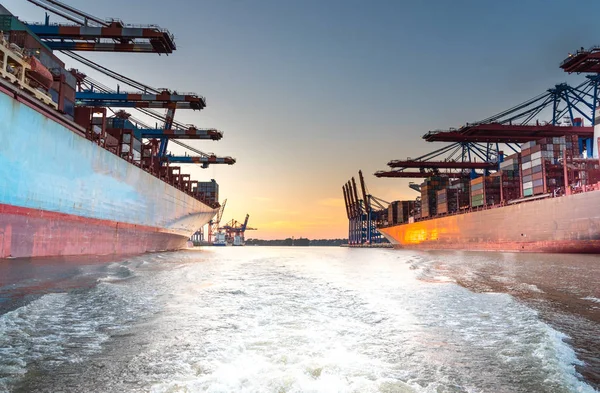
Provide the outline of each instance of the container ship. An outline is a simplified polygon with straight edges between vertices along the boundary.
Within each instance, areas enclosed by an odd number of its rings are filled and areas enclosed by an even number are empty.
[[[82,58],[75,51],[97,51],[171,53],[175,48],[172,34],[155,26],[131,27],[118,20],[100,20],[57,1],[31,0],[31,2],[68,19],[68,24],[50,24],[47,16],[45,24],[33,24],[22,21],[0,6],[0,143],[0,258],[140,253],[151,251],[179,249],[185,247],[191,235],[210,220],[219,209],[218,185],[215,181],[201,182],[191,180],[175,163],[207,165],[236,162],[230,157],[218,157],[198,151],[178,139],[220,139],[222,132],[212,129],[201,129],[176,122],[173,118],[176,108],[202,110],[206,105],[205,98],[191,93],[180,94],[166,89],[153,89]],[[140,90],[132,93],[111,90],[75,69],[66,69],[56,50]],[[123,110],[113,108],[131,108],[165,121],[163,126],[149,127]],[[168,140],[187,147],[199,155],[175,156],[166,151]],[[151,108],[165,108],[165,116]]]
[[[600,115],[597,96],[600,67],[595,59],[600,55],[599,48],[582,49],[567,58],[561,65],[564,71],[591,74],[581,85],[573,87],[563,83],[551,88],[544,94],[482,121],[468,124],[457,129],[431,131],[422,137],[428,142],[449,142],[445,147],[420,157],[389,161],[390,170],[375,172],[376,177],[413,179],[422,178],[422,183],[408,185],[419,194],[415,199],[385,202],[368,193],[360,172],[360,193],[353,178],[343,189],[349,223],[349,245],[363,247],[389,242],[396,248],[433,250],[440,249],[511,252],[600,253],[600,162],[598,157],[600,130]],[[551,120],[544,123],[533,118],[545,115]],[[508,149],[512,154],[503,154]]]

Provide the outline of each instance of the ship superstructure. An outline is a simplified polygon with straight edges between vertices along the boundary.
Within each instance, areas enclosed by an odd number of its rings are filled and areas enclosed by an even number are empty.
[[[117,20],[101,20],[55,0],[29,0],[69,21],[64,24],[50,24],[48,16],[43,24],[24,23],[0,5],[0,54],[2,61],[0,68],[0,111],[3,120],[0,125],[0,258],[64,255],[127,253],[177,249],[185,246],[191,234],[208,222],[220,208],[216,181],[201,182],[191,179],[179,165],[198,164],[205,168],[214,164],[235,164],[235,159],[205,153],[184,143],[179,139],[218,140],[224,135],[216,129],[203,129],[174,120],[176,110],[203,110],[207,101],[200,95],[150,87],[86,59],[72,51],[93,51],[170,53],[176,50],[172,34],[156,26],[134,27]],[[109,88],[75,69],[68,69],[53,51],[58,50],[87,67],[130,87],[132,91]],[[195,154],[172,154],[167,151],[169,140]],[[142,117],[158,121],[153,128],[126,111],[138,111]]]

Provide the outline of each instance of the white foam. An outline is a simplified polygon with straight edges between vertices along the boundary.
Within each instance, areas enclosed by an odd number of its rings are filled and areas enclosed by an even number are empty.
[[[2,334],[0,340],[0,364],[16,377],[28,366],[31,339],[25,336],[26,331],[41,331],[39,321],[47,322],[52,334],[40,334],[41,358],[55,351],[66,353],[65,348],[73,337],[89,346],[88,351],[69,352],[70,360],[84,362],[103,346],[103,341],[95,340],[100,325],[116,328],[129,325],[142,315],[160,310],[136,332],[150,343],[140,346],[132,345],[125,360],[136,366],[128,369],[127,379],[135,381],[142,391],[163,392],[354,392],[399,393],[455,391],[480,392],[488,386],[502,386],[507,391],[520,391],[525,382],[541,391],[571,391],[590,393],[593,389],[581,381],[574,367],[580,362],[565,341],[565,336],[540,321],[536,313],[505,294],[476,294],[454,284],[438,271],[429,268],[427,276],[448,285],[420,281],[407,263],[396,254],[378,250],[295,250],[252,247],[244,249],[217,249],[209,263],[199,263],[189,254],[168,253],[170,260],[156,265],[161,268],[136,270],[136,280],[127,280],[118,285],[103,281],[90,294],[73,298],[70,293],[41,298],[43,312],[22,309],[21,325],[12,331],[24,344],[12,346],[14,363],[2,362]],[[68,333],[59,340],[60,330],[67,322],[64,316],[71,309],[78,309],[80,314],[74,313]],[[144,256],[151,264],[162,258]],[[115,340],[129,340],[125,335]],[[102,319],[89,317],[96,314]]]
[[[116,286],[111,283],[128,278],[117,276],[99,280],[98,286],[91,289],[78,289],[68,293],[52,293],[44,295],[28,304],[0,316],[0,391],[7,389],[22,377],[32,363],[43,366],[48,365],[56,366],[61,364],[85,362],[92,355],[99,352],[104,344],[110,337],[110,333],[125,329],[130,321],[134,321],[149,310],[149,299],[124,286]],[[117,269],[117,273],[126,276],[130,274],[122,266],[112,265]]]
[[[584,300],[590,301],[596,303],[600,303],[600,298],[593,297],[591,296],[587,296],[589,297],[585,297],[581,299]]]

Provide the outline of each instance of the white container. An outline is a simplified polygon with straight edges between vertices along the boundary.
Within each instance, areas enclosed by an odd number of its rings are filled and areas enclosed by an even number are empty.
[[[530,162],[524,163],[522,164],[522,168],[523,170],[530,169],[531,169],[532,166],[531,161]]]
[[[520,146],[521,150],[529,149],[534,146],[535,146],[536,141],[532,141],[524,143]]]
[[[537,158],[537,159],[531,161],[531,167],[535,167],[541,165],[542,161],[541,158]]]
[[[542,151],[541,151],[531,154],[531,160],[533,160],[538,159],[542,157]],[[549,152],[545,152],[543,153],[547,153]]]
[[[523,189],[526,189],[533,188],[533,181],[528,182],[524,183],[523,184]]]

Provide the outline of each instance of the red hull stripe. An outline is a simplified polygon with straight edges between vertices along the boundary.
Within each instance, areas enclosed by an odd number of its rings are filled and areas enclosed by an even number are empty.
[[[427,243],[403,246],[398,244],[394,244],[394,248],[401,249],[440,250],[479,251],[512,252],[551,253],[600,253],[600,240],[565,240],[561,241],[518,242],[498,242],[462,243],[458,242],[452,243]]]
[[[168,232],[163,228],[131,224],[107,220],[88,218],[62,213],[13,206],[0,203],[0,258],[13,257],[35,257],[69,255],[92,255],[141,253],[150,251],[173,250],[184,248],[188,239],[184,236]]]

